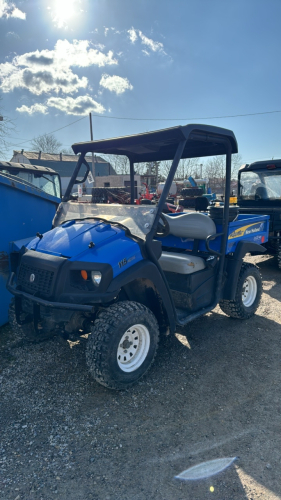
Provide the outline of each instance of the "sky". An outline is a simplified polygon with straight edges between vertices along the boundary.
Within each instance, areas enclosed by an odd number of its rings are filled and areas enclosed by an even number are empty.
[[[15,128],[8,140],[10,144],[5,160],[10,160],[14,149],[32,150],[31,139],[52,131],[63,148],[69,148],[72,143],[90,140],[89,112],[92,112],[94,140],[138,133],[191,123],[202,123],[224,127],[234,131],[243,163],[272,158],[281,158],[281,67],[280,63],[281,41],[281,0],[64,0],[0,0],[0,114],[13,120]]]

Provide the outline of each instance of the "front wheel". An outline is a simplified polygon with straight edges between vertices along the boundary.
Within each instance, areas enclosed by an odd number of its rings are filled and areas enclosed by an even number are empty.
[[[122,390],[136,383],[152,365],[157,350],[159,338],[159,330],[157,321],[153,313],[146,307],[139,303],[131,301],[124,301],[115,304],[102,311],[94,323],[91,334],[88,339],[86,355],[86,359],[88,367],[94,379],[102,385],[112,389]]]
[[[258,268],[252,264],[247,263],[243,263],[240,272],[237,284],[236,292],[234,300],[223,300],[218,303],[224,313],[231,317],[241,319],[247,319],[254,315],[259,305],[262,292],[262,280]]]

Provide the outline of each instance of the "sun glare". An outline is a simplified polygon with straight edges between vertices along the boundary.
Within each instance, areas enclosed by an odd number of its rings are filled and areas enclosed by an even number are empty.
[[[59,28],[66,27],[70,20],[75,16],[76,10],[78,7],[78,0],[55,0],[53,11],[53,21]]]

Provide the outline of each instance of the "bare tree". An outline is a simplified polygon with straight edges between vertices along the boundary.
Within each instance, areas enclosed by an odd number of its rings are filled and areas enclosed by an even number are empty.
[[[62,153],[66,155],[73,155],[74,153],[71,147],[67,147],[69,148],[65,148],[61,150]]]
[[[121,175],[125,175],[130,173],[130,166],[129,159],[125,156],[115,155],[111,154],[107,155],[105,154],[101,154],[103,155],[98,155],[106,161],[111,164],[117,174]]]
[[[15,131],[15,127],[13,122],[11,119],[4,115],[3,109],[0,105],[0,158],[4,158],[7,153],[10,146],[10,144],[7,139],[11,133],[11,132]],[[0,96],[0,104],[2,99]]]
[[[61,152],[61,149],[62,143],[57,140],[53,134],[48,134],[46,133],[33,139],[31,143],[32,148],[36,151],[40,151],[48,153],[52,153],[56,154]]]
[[[225,177],[226,163],[225,156],[215,156],[208,159],[204,164],[203,169],[205,178],[206,176],[209,180],[209,185],[213,191],[218,193],[223,194],[225,187]],[[237,178],[239,168],[242,163],[242,158],[240,154],[233,154],[232,157],[232,166],[231,179],[236,180]]]
[[[180,160],[177,170],[175,174],[175,180],[182,180],[186,179],[190,176],[200,178],[200,169],[199,158],[186,158]],[[161,174],[165,177],[167,177],[171,167],[173,161],[167,160],[161,162],[160,169]]]

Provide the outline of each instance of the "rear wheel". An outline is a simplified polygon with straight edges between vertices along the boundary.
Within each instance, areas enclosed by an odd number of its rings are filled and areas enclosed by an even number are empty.
[[[224,313],[231,317],[241,319],[247,319],[254,315],[259,305],[262,292],[262,281],[260,273],[256,266],[246,263],[242,264],[237,284],[235,299],[233,300],[223,300],[219,302],[220,307]]]
[[[159,337],[159,330],[157,321],[151,310],[139,303],[130,301],[124,301],[113,305],[101,313],[95,322],[92,329],[92,333],[89,337],[87,345],[86,359],[89,370],[95,380],[108,388],[120,390],[125,389],[137,382],[152,365],[157,350]]]

